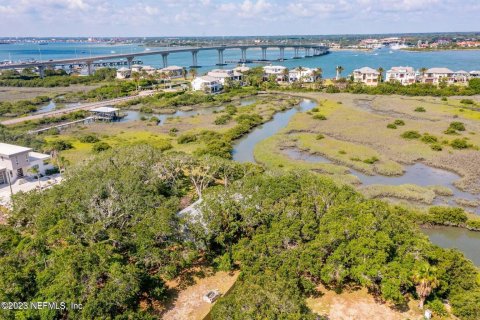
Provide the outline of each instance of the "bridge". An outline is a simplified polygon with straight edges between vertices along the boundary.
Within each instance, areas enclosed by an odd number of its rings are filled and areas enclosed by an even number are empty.
[[[228,45],[201,47],[172,48],[134,53],[114,54],[83,57],[31,62],[6,64],[0,65],[0,69],[30,68],[34,67],[38,68],[41,77],[44,77],[44,70],[49,67],[71,65],[80,65],[87,66],[88,74],[92,74],[95,62],[119,59],[126,59],[128,68],[130,68],[134,59],[142,56],[161,55],[164,68],[168,66],[168,56],[175,53],[188,52],[192,53],[192,61],[191,68],[197,68],[201,66],[198,63],[198,51],[216,50],[218,55],[218,61],[217,65],[226,65],[223,56],[225,50],[234,49],[239,49],[241,52],[241,58],[239,62],[243,63],[247,62],[247,49],[262,49],[262,57],[261,61],[267,61],[267,49],[272,48],[279,48],[279,61],[285,60],[285,49],[290,48],[294,50],[294,59],[298,59],[302,58],[299,51],[304,50],[304,57],[310,57],[323,55],[329,52],[329,47],[313,44],[275,44],[241,45]]]

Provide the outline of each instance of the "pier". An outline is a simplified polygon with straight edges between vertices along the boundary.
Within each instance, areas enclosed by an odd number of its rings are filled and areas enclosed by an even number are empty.
[[[218,55],[218,65],[225,65],[224,57],[224,50],[230,50],[239,49],[241,54],[240,62],[244,63],[248,62],[247,51],[250,49],[262,49],[262,61],[266,61],[267,57],[267,50],[270,48],[275,48],[279,50],[279,55],[278,60],[282,62],[285,58],[285,48],[294,49],[294,59],[298,59],[302,58],[299,51],[303,50],[305,53],[304,57],[320,56],[329,53],[329,47],[313,44],[263,44],[261,45],[229,45],[202,47],[181,47],[135,53],[115,54],[84,57],[64,59],[18,63],[0,65],[0,69],[38,68],[40,76],[43,77],[46,68],[61,66],[69,66],[72,68],[76,66],[86,67],[89,74],[92,74],[94,67],[99,66],[117,66],[121,65],[130,68],[133,64],[142,62],[133,59],[145,56],[157,55],[161,55],[164,68],[168,66],[168,56],[175,53],[190,52],[192,56],[192,61],[191,68],[196,68],[200,67],[198,60],[198,53],[201,51],[216,50]],[[121,61],[118,60],[125,59]]]

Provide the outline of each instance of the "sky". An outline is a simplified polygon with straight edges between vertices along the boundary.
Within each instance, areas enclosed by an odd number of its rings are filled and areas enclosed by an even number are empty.
[[[335,34],[356,34],[389,33],[480,31],[480,0],[239,0],[235,1],[231,0],[0,0],[0,37],[21,36],[87,36],[91,37],[164,36],[221,36],[244,35],[260,36],[264,35]]]

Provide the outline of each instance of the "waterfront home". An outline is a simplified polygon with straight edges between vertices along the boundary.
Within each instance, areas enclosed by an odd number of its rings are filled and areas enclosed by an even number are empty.
[[[117,69],[116,76],[117,79],[124,79],[129,78],[131,74],[131,70],[127,68],[123,67],[119,69]]]
[[[286,76],[286,72],[287,68],[283,66],[265,66],[263,67],[264,71],[264,76],[267,80],[268,79],[273,76],[276,80],[277,81],[284,81]]]
[[[219,92],[224,88],[218,79],[207,75],[208,76],[202,76],[194,78],[191,83],[193,92],[194,91],[202,91],[206,93],[217,93]]]
[[[208,76],[212,77],[218,80],[222,85],[223,86],[230,81],[235,82],[241,82],[243,78],[243,77],[242,73],[233,70],[215,69],[207,73],[207,77]]]
[[[170,76],[168,77],[173,79],[175,78],[179,78],[183,77],[184,70],[185,69],[179,66],[170,66],[160,70],[160,72]]]
[[[415,83],[417,81],[418,75],[412,67],[406,67],[401,66],[397,67],[393,67],[389,70],[386,73],[386,79],[384,79],[388,82],[398,82],[402,84],[403,85],[407,85]]]
[[[38,174],[45,175],[46,171],[53,168],[49,161],[51,156],[35,152],[30,148],[14,145],[4,143],[0,143],[0,185],[11,183],[20,178],[36,175],[35,174],[32,169],[37,169]]]
[[[477,71],[470,71],[469,75],[471,79],[472,78],[480,78],[480,70],[475,70]]]
[[[132,74],[134,72],[141,72],[141,71],[143,67],[143,66],[136,64],[134,65],[132,65],[131,70]]]
[[[156,69],[150,66],[143,66],[141,70],[142,72],[146,72],[149,75],[153,75],[156,71]]]
[[[245,64],[240,65],[242,66],[238,66],[233,69],[234,71],[242,73],[242,74],[249,71],[250,69],[249,67],[245,66]]]
[[[470,79],[470,75],[469,72],[462,70],[454,72],[453,77],[453,79],[454,83],[463,84],[467,84],[469,79]]]
[[[354,82],[362,83],[369,86],[377,86],[379,81],[380,73],[376,70],[372,68],[368,67],[362,67],[364,68],[356,69],[353,72],[353,78]]]
[[[435,84],[439,84],[442,80],[446,81],[448,84],[452,84],[454,81],[454,77],[453,79],[454,72],[451,70],[447,68],[429,68],[422,77],[422,82],[427,83]]]
[[[300,67],[295,68],[289,71],[289,81],[292,82],[302,81],[305,82],[314,82],[319,78],[319,74],[317,73],[318,69],[306,68]]]

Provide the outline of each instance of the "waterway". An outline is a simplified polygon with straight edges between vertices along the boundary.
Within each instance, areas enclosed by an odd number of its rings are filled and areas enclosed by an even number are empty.
[[[68,103],[60,106],[56,104],[54,100],[50,100],[47,104],[44,105],[39,107],[36,111],[32,113],[33,115],[38,114],[40,114],[48,112],[53,111],[60,107],[63,109],[66,109],[76,107],[80,105],[80,103]]]
[[[454,248],[458,249],[464,253],[466,257],[473,261],[478,266],[480,266],[480,232],[475,232],[460,228],[450,227],[439,227],[441,228],[425,229],[421,229],[429,238],[432,243],[444,248]]]
[[[353,169],[349,169],[352,174],[357,176],[363,184],[367,185],[376,184],[393,185],[410,184],[416,184],[421,186],[440,185],[447,187],[453,191],[454,197],[439,197],[443,202],[454,204],[452,201],[455,197],[468,199],[478,199],[478,196],[461,191],[453,185],[454,181],[461,178],[454,173],[448,171],[430,167],[420,162],[410,166],[406,166],[404,174],[401,176],[390,177],[377,175],[373,176],[369,176]],[[307,111],[315,107],[316,103],[310,100],[303,100],[299,105],[286,111],[275,114],[272,120],[256,128],[250,133],[242,138],[235,144],[233,152],[233,160],[240,162],[255,162],[254,155],[254,149],[257,143],[273,135],[286,126],[292,117],[298,112],[302,112]],[[421,230],[428,235],[433,243],[446,248],[457,248],[476,264],[480,266],[480,233],[458,228],[438,228]],[[294,149],[287,149],[282,151],[293,159],[297,159],[310,162],[332,163],[329,159],[319,155],[314,155]]]
[[[425,52],[415,52],[384,49],[372,51],[334,51],[328,55],[301,59],[292,59],[294,54],[293,50],[285,49],[286,62],[272,62],[292,68],[297,66],[312,67],[321,67],[324,72],[324,77],[333,77],[335,73],[335,67],[340,64],[345,69],[344,74],[350,74],[354,69],[366,66],[377,68],[382,66],[385,70],[393,66],[409,65],[415,68],[428,67],[447,67],[453,70],[480,70],[479,50],[468,50]],[[7,60],[15,61],[32,59],[39,60],[44,60],[93,56],[97,55],[129,53],[139,53],[148,50],[160,50],[165,48],[150,48],[134,44],[124,45],[114,45],[83,43],[51,43],[47,45],[42,45],[26,43],[0,45],[0,61]],[[199,70],[200,74],[217,67],[217,52],[213,50],[198,52],[198,62],[202,66]],[[192,58],[190,52],[170,54],[168,58],[169,65],[176,65],[188,67],[192,64]],[[158,67],[162,67],[162,57],[157,55],[141,57],[144,64]],[[240,49],[227,49],[224,53],[224,60],[229,61],[238,61],[240,57]],[[261,50],[256,48],[247,50],[247,58],[253,60],[261,58]],[[279,58],[279,49],[272,49],[267,51],[267,59],[274,60]],[[234,65],[228,65],[223,68],[230,68]]]

